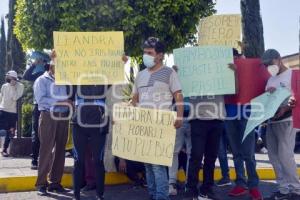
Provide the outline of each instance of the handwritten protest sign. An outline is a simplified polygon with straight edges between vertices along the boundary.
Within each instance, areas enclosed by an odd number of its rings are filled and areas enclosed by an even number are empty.
[[[296,99],[296,106],[293,110],[293,124],[294,128],[296,128],[300,129],[300,70],[293,70],[292,75],[292,87],[293,95]]]
[[[111,84],[124,83],[125,79],[124,68],[124,64],[121,58],[124,51],[124,45],[123,32],[54,32],[54,47],[57,53],[55,80],[56,84],[89,85],[106,85]]]
[[[223,45],[231,47],[239,48],[237,41],[240,41],[241,35],[241,15],[237,14],[233,15],[215,15],[208,17],[205,18],[200,21],[198,35],[198,39],[199,37],[198,43],[201,45]]]
[[[175,64],[179,66],[178,74],[181,81],[184,96],[186,97],[197,96],[212,95],[235,94],[235,81],[234,72],[228,68],[228,64],[233,62],[233,58],[232,49],[228,47],[214,46],[207,46],[205,47],[192,47],[176,49],[173,51],[174,55]]]
[[[266,69],[262,64],[260,59],[235,59],[234,63],[237,67],[238,88],[238,93],[235,95],[230,95],[226,96],[225,101],[228,104],[245,104],[249,103],[252,99],[264,93],[266,84],[270,76],[270,75]]]
[[[286,100],[291,94],[289,90],[283,87],[282,87],[275,89],[275,92],[271,93],[267,92],[255,98],[251,101],[251,114],[248,120],[244,134],[243,141],[247,136],[247,135],[251,133],[257,126],[261,124],[265,121],[273,117],[280,106],[284,100]]]
[[[115,104],[113,108],[113,118],[114,122],[113,127],[113,136],[112,149],[113,155],[126,159],[131,160],[160,165],[168,166],[172,165],[173,154],[176,134],[176,130],[174,124],[176,117],[176,112],[140,108],[119,104]]]

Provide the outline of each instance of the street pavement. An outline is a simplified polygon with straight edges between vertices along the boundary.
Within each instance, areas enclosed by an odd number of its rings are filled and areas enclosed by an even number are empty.
[[[130,185],[120,185],[118,186],[112,186],[106,187],[105,196],[105,200],[149,200],[146,189],[135,189]],[[52,193],[47,197],[39,197],[35,191],[30,192],[8,193],[4,194],[0,194],[0,199],[3,200],[68,200],[72,199],[72,192],[71,189],[68,193],[64,194],[58,194]],[[251,198],[247,195],[238,198],[234,197],[234,198],[227,195],[228,191],[233,187],[231,186],[227,186],[221,188],[215,187],[214,189],[217,196],[219,200],[251,200]],[[276,186],[274,182],[269,182],[261,181],[260,188],[262,192],[265,197],[270,195],[276,190]],[[94,191],[82,194],[82,200],[91,200],[95,199],[95,195]],[[171,200],[192,200],[184,196],[183,190],[179,190],[179,195],[175,197],[171,197]]]

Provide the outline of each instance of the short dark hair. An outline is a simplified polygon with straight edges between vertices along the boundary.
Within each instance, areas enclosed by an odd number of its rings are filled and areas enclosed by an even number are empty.
[[[50,67],[50,64],[48,63],[44,65],[44,67],[45,71],[49,71]]]
[[[143,49],[148,48],[154,48],[157,53],[165,53],[165,46],[161,41],[160,42],[158,38],[153,37],[149,37],[144,43],[142,46]]]
[[[263,64],[267,66],[272,64],[272,62],[274,59],[278,59],[281,58],[280,54],[277,50],[273,49],[270,49],[266,50],[262,56],[262,60]]]

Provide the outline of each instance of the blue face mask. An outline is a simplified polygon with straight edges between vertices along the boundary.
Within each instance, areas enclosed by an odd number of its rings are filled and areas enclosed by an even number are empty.
[[[148,68],[151,68],[155,66],[155,64],[154,59],[156,59],[152,56],[145,54],[143,56],[143,61],[144,65]]]
[[[41,72],[44,72],[45,70],[45,66],[44,68],[45,64],[43,63],[41,64],[39,64],[35,65],[35,67],[33,71],[33,74]]]

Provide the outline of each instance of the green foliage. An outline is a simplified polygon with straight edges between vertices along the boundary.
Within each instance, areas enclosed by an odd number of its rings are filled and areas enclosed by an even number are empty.
[[[264,52],[264,46],[263,25],[262,20],[260,12],[260,4],[259,0],[241,0],[242,25],[243,27],[243,42],[245,45],[244,51],[244,55],[249,58],[254,58],[261,57]]]
[[[33,108],[32,104],[26,103],[25,102],[22,106],[22,131],[23,135],[21,136],[26,137],[31,137],[32,121],[32,112]]]
[[[0,29],[1,33],[0,38],[0,84],[1,86],[4,82],[5,73],[6,69],[6,39],[4,23],[4,19],[2,16],[1,21],[1,25]]]
[[[22,100],[23,104],[32,104],[33,102],[33,83],[28,81],[24,81],[22,82],[24,85],[24,90]]]
[[[152,36],[158,37],[165,42],[169,53],[175,48],[181,47],[188,43],[195,43],[196,25],[201,17],[206,17],[214,12],[212,0],[153,0],[149,1],[141,0],[67,0],[63,1],[59,0],[17,0],[16,13],[15,21],[16,25],[14,31],[22,45],[24,49],[32,49],[40,50],[53,48],[53,31],[124,31],[125,39],[125,51],[127,55],[133,56],[137,56],[141,54],[141,44],[147,37]]]

